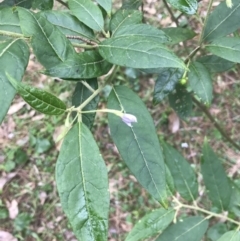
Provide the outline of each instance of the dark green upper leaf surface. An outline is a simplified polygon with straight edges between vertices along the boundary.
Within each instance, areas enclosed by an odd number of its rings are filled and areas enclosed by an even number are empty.
[[[161,30],[154,27],[150,25],[144,24],[130,24],[132,25],[123,26],[117,30],[115,31],[114,36],[116,37],[123,36],[127,37],[129,36],[133,36],[138,37],[139,41],[142,37],[142,39],[147,39],[153,41],[155,41],[161,43],[166,43],[172,40]]]
[[[240,241],[240,232],[238,231],[232,230],[234,231],[229,231],[227,232],[218,239],[217,241]]]
[[[185,119],[191,115],[192,109],[192,98],[190,93],[188,92],[187,92],[185,87],[178,84],[176,87],[175,91],[171,93],[168,95],[169,99],[170,106],[175,110],[180,118],[184,120]]]
[[[99,7],[94,4],[91,0],[68,0],[68,5],[73,15],[74,15],[82,22],[90,28],[97,31],[102,31],[104,26],[104,21],[102,13]]]
[[[190,29],[177,27],[171,27],[169,28],[163,28],[162,31],[166,33],[171,39],[171,41],[167,43],[171,45],[174,44],[176,44],[180,42],[182,42],[186,40],[191,39],[195,36],[196,36],[196,33]]]
[[[166,209],[157,209],[155,210],[154,210],[150,213],[146,215],[141,219],[140,219],[127,236],[125,240],[126,241],[132,241],[145,240],[150,237],[154,236],[159,233],[163,231],[171,222],[173,220],[175,211],[172,209],[164,210]]]
[[[136,94],[126,87],[122,86],[115,86],[109,95],[107,107],[110,109],[122,110],[126,113],[134,115],[137,119],[137,123],[134,123],[132,127],[130,127],[124,123],[120,117],[113,114],[109,114],[108,117],[111,135],[124,161],[140,183],[153,197],[163,205],[166,206],[166,191],[165,168],[163,157],[153,121],[147,109],[142,101]]]
[[[102,56],[100,56],[98,52],[93,50],[89,50],[81,53],[77,55],[75,55],[73,59],[70,59],[52,68],[46,69],[43,73],[51,76],[55,76],[66,79],[73,79],[77,80],[86,78],[89,79],[93,78],[98,77],[107,73],[111,69],[112,65],[108,62],[103,59]]]
[[[88,39],[94,39],[94,35],[93,31],[81,22],[74,16],[73,16],[67,12],[53,11],[45,11],[41,12],[42,17],[43,16],[50,22],[54,25],[56,25],[64,35],[76,36],[80,36],[84,37]]]
[[[12,6],[17,6],[25,8],[29,8],[28,9],[32,7],[32,4],[33,0],[5,0],[1,2],[0,5],[1,6],[9,6],[14,7]]]
[[[28,46],[23,40],[17,39],[13,39],[15,40],[11,40],[1,43],[0,44],[0,106],[1,104],[0,113],[0,122],[1,124],[7,112],[16,93],[16,91],[9,81],[5,73],[6,72],[10,73],[17,81],[21,81],[22,78],[29,60],[29,51]]]
[[[110,29],[112,32],[112,36],[114,36],[114,33],[119,29],[125,26],[128,26],[134,24],[138,24],[142,22],[142,13],[139,11],[138,10],[120,9],[113,15],[111,20],[110,23]]]
[[[206,55],[208,56],[203,56],[197,59],[197,62],[199,62],[203,64],[211,73],[217,73],[226,71],[232,68],[232,67],[236,64],[225,59],[219,57],[215,55]]]
[[[99,51],[102,56],[108,61],[114,64],[135,68],[155,68],[164,67],[181,68],[185,68],[183,61],[176,56],[176,55],[163,45],[154,41],[146,39],[139,38],[136,36],[121,36],[117,37],[111,38],[100,43],[99,47]]]
[[[198,62],[191,62],[190,66],[189,67],[190,72],[188,74],[188,83],[191,88],[198,98],[204,103],[208,105],[211,103],[212,99],[212,94],[213,90],[211,76],[206,67],[202,64]]]
[[[176,189],[180,194],[183,198],[189,201],[192,201],[196,199],[198,195],[198,185],[196,177],[194,171],[190,165],[180,153],[175,149],[163,141],[162,143],[165,160],[165,161],[172,175]]]
[[[168,94],[172,92],[175,88],[176,83],[180,80],[183,74],[183,72],[181,69],[169,68],[165,68],[167,69],[163,69],[161,73],[159,74],[155,84],[154,91],[154,95],[153,100],[154,104],[156,104],[162,101]]]
[[[15,13],[12,9],[13,8],[0,8],[0,30],[2,30],[8,32],[18,33],[22,33],[21,30],[19,20],[19,18],[16,11]]]
[[[33,0],[32,7],[32,8],[36,9],[35,8],[42,10],[51,10],[53,7],[53,2],[55,1],[51,0]]]
[[[227,210],[230,201],[231,195],[232,190],[230,182],[220,161],[209,145],[205,139],[203,149],[203,155],[201,165],[201,171],[203,175],[203,179],[208,191],[207,193],[213,205],[221,210]]]
[[[73,94],[72,101],[72,105],[76,107],[77,107],[84,102],[87,98],[91,96],[92,92],[84,85],[83,86],[82,81],[79,81],[76,86],[75,90]],[[96,113],[83,113],[82,116],[82,121],[89,129],[92,127]],[[96,110],[99,100],[99,95],[98,95],[92,100],[82,109],[83,111]],[[86,82],[94,89],[92,90],[96,90],[98,87],[98,83],[97,79],[90,79]],[[77,113],[74,113],[74,118],[76,114]]]
[[[87,241],[107,240],[108,226],[109,198],[108,184],[107,169],[94,139],[88,128],[82,123],[76,123],[68,133],[64,139],[56,165],[56,179],[57,187],[60,197],[62,207],[67,216],[75,234],[78,240],[89,240]]]
[[[232,8],[227,7],[225,1],[221,2],[212,12],[207,20],[206,26],[204,30],[203,41],[211,41],[227,35],[231,33],[240,28],[240,23],[239,19],[240,13],[240,1],[238,0],[232,0],[233,6]]]
[[[212,53],[220,57],[228,60],[233,62],[240,63],[240,38],[238,37],[225,37],[218,39],[207,45],[206,44],[206,49]]]
[[[137,10],[141,5],[142,4],[142,0],[122,0],[122,7],[120,8],[125,9],[133,9]]]
[[[59,99],[55,96],[43,90],[32,87],[28,85],[23,84],[15,80],[12,76],[7,73],[6,76],[7,74],[8,79],[17,91],[21,96],[30,106],[39,111],[42,113],[49,115],[59,115],[64,113],[66,109],[66,105]]]
[[[97,3],[106,11],[109,16],[111,15],[112,5],[112,0],[96,0]]]
[[[219,222],[220,223],[217,223],[211,226],[208,230],[206,235],[209,241],[217,241],[222,235],[228,231],[227,223],[223,223]]]
[[[235,181],[237,182],[233,182],[231,181],[232,192],[229,205],[228,209],[231,214],[234,214],[234,216],[239,217],[240,217],[240,205],[239,207],[240,199],[240,186],[238,180]]]
[[[41,64],[46,68],[50,68],[67,60],[68,59],[73,57],[76,53],[71,43],[61,32],[57,27],[53,25],[44,18],[40,14],[36,14],[28,10],[22,8],[18,8],[19,15],[21,28],[24,35],[31,38],[31,43],[35,54]]]
[[[179,221],[175,224],[173,224],[166,229],[165,230],[156,240],[157,241],[200,241],[202,238],[208,227],[208,221],[203,219],[202,217],[195,216],[193,217],[189,217],[182,219],[184,220]]]
[[[191,15],[196,13],[198,6],[198,1],[196,0],[168,0],[166,1],[170,4],[175,8],[184,13],[189,14]]]
[[[166,180],[167,186],[167,190],[168,196],[172,196],[175,192],[176,191],[173,178],[171,173],[167,165],[165,164]]]

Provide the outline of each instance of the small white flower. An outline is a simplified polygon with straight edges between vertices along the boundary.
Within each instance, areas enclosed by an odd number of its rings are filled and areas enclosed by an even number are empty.
[[[137,122],[137,120],[136,116],[135,116],[131,114],[129,114],[123,113],[122,117],[121,117],[123,122],[129,126],[130,127],[132,127],[132,123]]]
[[[226,4],[228,8],[232,8],[233,6],[232,0],[226,0]]]

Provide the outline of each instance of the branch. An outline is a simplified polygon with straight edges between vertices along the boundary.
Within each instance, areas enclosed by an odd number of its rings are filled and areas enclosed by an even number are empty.
[[[174,21],[177,27],[178,26],[179,26],[178,20],[174,15],[171,9],[168,5],[166,1],[167,0],[163,0],[163,2],[166,7],[168,11],[171,16],[172,21]]]
[[[67,3],[66,3],[61,0],[55,0],[60,3],[64,6],[68,8],[68,7]]]
[[[212,115],[209,111],[207,107],[200,102],[194,97],[193,96],[193,101],[205,114],[212,122],[216,128],[228,142],[232,144],[233,146],[239,150],[240,150],[240,145],[237,144],[225,131],[217,121]]]
[[[80,36],[75,36],[67,35],[65,36],[69,39],[75,39],[80,40],[86,43],[94,46],[98,46],[98,44],[97,43],[93,41]]]

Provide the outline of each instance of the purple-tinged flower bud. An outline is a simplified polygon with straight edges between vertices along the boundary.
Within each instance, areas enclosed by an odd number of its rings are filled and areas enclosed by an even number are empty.
[[[131,114],[129,114],[123,113],[122,117],[122,121],[130,127],[132,127],[132,123],[137,122],[137,120],[136,116],[135,116]]]

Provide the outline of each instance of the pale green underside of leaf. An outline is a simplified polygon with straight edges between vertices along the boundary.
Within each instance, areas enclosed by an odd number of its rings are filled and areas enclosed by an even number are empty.
[[[97,31],[102,31],[104,26],[104,21],[102,13],[99,7],[94,4],[91,0],[69,0],[68,3],[68,5],[73,15],[74,15],[82,22],[90,28]]]
[[[213,95],[212,97],[212,95],[213,89],[211,77],[210,73],[209,73],[207,68],[202,64],[198,62],[192,62],[189,67],[190,72],[188,74],[188,83],[191,88],[198,98],[204,103],[208,105],[211,103]]]
[[[46,68],[50,68],[65,61],[70,58],[72,58],[76,53],[71,43],[61,32],[57,27],[53,25],[43,17],[39,14],[36,14],[30,11],[23,8],[18,8],[18,13],[19,15],[21,28],[24,35],[31,38],[31,43],[35,54],[40,63]]]
[[[197,59],[197,62],[199,62],[203,64],[211,73],[217,73],[226,71],[234,67],[235,63],[222,58],[215,55],[205,55],[207,56],[203,56]]]
[[[225,234],[220,237],[217,241],[240,241],[240,232],[238,231],[233,230],[233,231],[226,232]]]
[[[229,204],[231,196],[232,189],[231,186],[224,169],[220,161],[211,148],[205,139],[203,149],[203,155],[201,165],[201,171],[203,175],[203,179],[208,191],[207,193],[213,205],[214,206],[218,208],[222,211],[228,209]]]
[[[18,16],[16,12],[13,12],[12,8],[8,7],[10,8],[0,8],[0,31],[5,31],[11,33],[11,32],[16,33],[21,33],[21,30]]]
[[[40,14],[44,17],[50,22],[54,25],[57,26],[64,35],[77,36],[81,36],[85,38],[93,40],[95,39],[93,31],[81,22],[74,16],[67,12],[53,11],[44,11]]]
[[[125,36],[125,37],[134,36],[139,38],[139,41],[142,37],[144,39],[146,38],[152,41],[155,41],[159,43],[166,43],[171,41],[171,39],[161,30],[154,27],[150,25],[144,24],[130,24],[132,25],[123,26],[116,31],[115,32],[114,36],[116,37]]]
[[[228,60],[233,62],[240,63],[240,38],[238,37],[224,37],[217,40],[216,40],[210,44],[206,45],[206,49],[212,53],[220,57]]]
[[[163,28],[162,31],[166,33],[165,34],[171,38],[171,41],[167,43],[167,44],[171,45],[186,41],[186,40],[191,39],[195,36],[196,36],[196,33],[190,29],[186,28],[176,27],[170,27],[168,28]]]
[[[232,0],[233,6],[232,8],[227,7],[225,1],[221,2],[213,11],[210,15],[207,21],[203,37],[203,41],[211,41],[227,35],[231,33],[240,28],[240,23],[239,19],[240,13],[240,1],[238,0]]]
[[[121,66],[125,66],[135,68],[157,68],[164,67],[181,68],[185,68],[183,61],[176,56],[176,55],[163,45],[147,39],[140,38],[133,36],[127,37],[123,36],[121,37],[111,38],[100,43],[99,48],[99,52],[105,59],[111,63],[116,64]]]
[[[120,9],[113,15],[111,20],[110,23],[110,29],[112,32],[112,37],[114,36],[115,32],[122,28],[122,27],[127,26],[134,24],[140,24],[142,21],[142,17],[143,17],[141,12],[137,10],[124,9]]]
[[[110,16],[112,8],[112,0],[96,0],[97,3],[106,11],[109,16]]]
[[[146,215],[141,219],[140,219],[127,236],[125,240],[126,241],[131,241],[146,240],[146,239],[156,235],[163,231],[171,222],[173,220],[175,212],[174,209],[167,209],[169,210],[163,209],[156,209]]]
[[[112,138],[118,149],[124,161],[142,186],[159,202],[166,207],[166,190],[165,167],[161,150],[153,121],[148,111],[143,103],[136,94],[126,87],[122,86],[115,86],[109,96],[107,105],[109,109],[121,110],[123,108],[124,112],[135,115],[137,119],[137,123],[133,123],[133,127],[130,127],[123,122],[120,117],[113,114],[108,115],[109,124]]]
[[[168,144],[164,142],[162,142],[164,157],[165,157],[165,161],[172,175],[176,189],[183,198],[189,201],[192,201],[196,199],[198,195],[198,186],[196,176],[191,166],[179,152]]]
[[[197,10],[198,6],[198,1],[196,0],[168,0],[166,1],[170,4],[175,8],[184,13],[189,14],[195,14]]]
[[[9,81],[5,73],[5,72],[9,72],[17,81],[21,81],[22,78],[29,60],[29,51],[28,46],[23,40],[17,39],[13,39],[15,40],[11,40],[1,43],[0,44],[0,106],[1,104],[0,113],[0,122],[1,124],[7,112],[16,93],[16,91]]]
[[[153,100],[154,104],[160,103],[165,97],[175,89],[175,85],[178,83],[181,78],[183,74],[183,73],[182,69],[168,68],[162,69],[162,72],[159,74],[155,84],[154,91],[154,95]]]
[[[155,240],[157,241],[200,241],[202,238],[208,227],[208,221],[203,219],[202,217],[195,216],[193,217],[189,217],[185,218],[182,220],[177,222],[177,223],[170,226]]]
[[[26,102],[32,107],[38,111],[45,114],[50,115],[59,115],[64,113],[66,109],[66,105],[59,99],[55,96],[45,91],[23,84],[15,80],[12,76],[7,73],[6,76],[7,74],[8,79],[17,91]]]
[[[108,184],[107,169],[94,139],[88,128],[82,123],[76,123],[66,136],[65,136],[56,165],[56,179],[57,187],[60,197],[62,207],[67,216],[69,221],[78,240],[87,240],[91,241],[102,240],[107,240],[108,226],[109,198]]]
[[[76,86],[72,97],[72,105],[76,107],[77,107],[81,104],[89,97],[92,95],[92,91],[91,91],[84,85],[83,85],[81,81],[79,81]],[[82,121],[89,129],[92,127],[95,117],[96,113],[83,113],[82,116]],[[96,110],[99,100],[99,95],[98,95],[92,100],[82,109],[83,111]],[[95,90],[97,90],[98,86],[98,82],[96,78],[95,79],[91,79],[87,80],[87,84],[88,84]],[[73,116],[75,117],[76,113],[75,111]]]
[[[60,77],[61,78],[73,80],[85,79],[89,79],[101,76],[108,73],[112,66],[113,65],[106,61],[102,58],[97,51],[89,50],[74,56],[74,58],[68,60],[52,68],[46,69],[43,73],[47,75]]]

